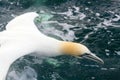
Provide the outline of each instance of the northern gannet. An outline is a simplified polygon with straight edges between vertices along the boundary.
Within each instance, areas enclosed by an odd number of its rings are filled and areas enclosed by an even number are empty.
[[[7,75],[8,70],[10,66],[14,61],[22,56],[32,53],[37,53],[42,56],[51,56],[68,55],[75,56],[79,58],[82,57],[87,59],[91,59],[92,60],[103,64],[104,63],[103,60],[98,57],[90,51],[87,47],[82,44],[71,42],[61,41],[47,36],[41,33],[37,28],[34,23],[34,19],[38,16],[40,16],[35,12],[30,12],[23,14],[19,16],[18,16],[9,22],[6,27],[6,30],[0,32],[0,80],[5,80]]]

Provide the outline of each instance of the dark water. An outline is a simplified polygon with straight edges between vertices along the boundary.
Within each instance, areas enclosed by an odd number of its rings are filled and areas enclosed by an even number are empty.
[[[100,65],[96,63],[92,62],[88,60],[80,60],[73,57],[66,56],[62,56],[51,58],[44,59],[39,57],[35,57],[30,55],[26,56],[23,57],[18,60],[12,65],[8,74],[8,79],[6,80],[36,80],[34,79],[41,80],[120,80],[120,1],[118,0],[35,0],[0,0],[0,29],[1,31],[5,29],[5,25],[12,19],[16,16],[22,13],[24,13],[30,11],[37,11],[39,12],[44,11],[45,13],[49,13],[55,16],[49,21],[53,21],[54,22],[47,23],[40,27],[38,23],[38,25],[39,29],[45,34],[51,36],[53,36],[62,40],[78,42],[78,43],[82,43],[89,47],[91,51],[95,53],[95,54],[103,59],[105,63],[104,65]]]

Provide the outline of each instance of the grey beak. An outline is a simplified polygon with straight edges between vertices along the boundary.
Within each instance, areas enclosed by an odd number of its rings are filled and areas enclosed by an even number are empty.
[[[86,53],[84,54],[80,57],[84,57],[83,58],[91,60],[101,64],[104,64],[104,61],[95,55],[96,54],[90,53]]]

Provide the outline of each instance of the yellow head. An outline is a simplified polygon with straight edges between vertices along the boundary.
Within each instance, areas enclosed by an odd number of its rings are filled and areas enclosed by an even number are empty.
[[[75,56],[79,58],[81,57],[95,61],[99,63],[103,63],[102,64],[104,63],[103,60],[98,57],[90,51],[87,47],[82,44],[71,42],[67,42],[63,41],[61,44],[61,48],[60,48],[62,53],[68,55]]]
[[[70,55],[77,56],[81,55],[85,53],[90,53],[90,50],[85,46],[84,45],[72,42],[62,42],[61,47],[61,49],[62,53]]]

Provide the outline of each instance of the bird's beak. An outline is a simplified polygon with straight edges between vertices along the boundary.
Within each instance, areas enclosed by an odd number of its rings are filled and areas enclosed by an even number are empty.
[[[80,56],[80,57],[94,61],[101,64],[104,64],[104,61],[95,55],[96,54],[90,53],[86,53]]]

